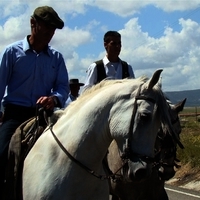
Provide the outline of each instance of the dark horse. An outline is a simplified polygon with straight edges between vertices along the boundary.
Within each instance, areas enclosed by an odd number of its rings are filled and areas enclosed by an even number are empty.
[[[147,179],[145,181],[131,182],[126,181],[121,175],[121,168],[120,168],[123,164],[120,158],[117,147],[114,141],[110,145],[107,157],[109,168],[105,167],[109,174],[114,172],[113,176],[114,178],[109,181],[110,187],[110,193],[112,196],[112,200],[168,200],[168,197],[164,187],[166,179],[167,181],[174,176],[176,172],[176,168],[180,166],[176,163],[180,161],[176,158],[177,143],[175,139],[170,135],[168,131],[161,128],[158,134],[155,145],[155,152],[154,165],[151,176]],[[181,110],[182,112],[186,99],[183,100],[183,101],[173,106],[171,104],[170,114],[172,123],[175,131],[178,136],[181,132],[181,127],[178,115]]]

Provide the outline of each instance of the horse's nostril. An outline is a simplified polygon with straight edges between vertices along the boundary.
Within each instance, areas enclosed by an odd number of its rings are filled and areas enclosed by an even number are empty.
[[[174,176],[176,172],[175,172],[174,168],[169,166],[170,167],[164,166],[165,167],[161,166],[158,170],[158,175],[161,180],[168,180]]]
[[[138,180],[140,180],[148,178],[150,175],[150,171],[146,169],[142,168],[137,170],[136,170],[135,174],[135,178]]]

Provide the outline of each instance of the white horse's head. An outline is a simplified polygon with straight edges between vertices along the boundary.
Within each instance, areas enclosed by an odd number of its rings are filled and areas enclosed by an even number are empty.
[[[157,84],[162,70],[157,70],[154,74],[149,80],[143,79],[138,80],[138,84],[135,88],[135,84],[133,80],[129,80],[122,82],[122,88],[118,83],[119,91],[124,95],[118,96],[118,101],[111,112],[115,114],[113,114],[110,120],[110,129],[111,137],[115,139],[117,143],[122,159],[127,163],[123,169],[124,176],[126,176],[128,180],[139,180],[147,178],[150,174],[152,169],[152,164],[154,157],[154,147],[156,138],[158,131],[163,123],[170,132],[174,132],[168,111],[169,107],[163,94],[160,87]],[[122,91],[124,88],[124,94]]]

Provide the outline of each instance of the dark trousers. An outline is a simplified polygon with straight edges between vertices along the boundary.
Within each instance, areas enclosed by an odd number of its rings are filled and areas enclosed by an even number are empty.
[[[5,172],[6,167],[7,163],[8,155],[8,149],[10,140],[16,129],[21,123],[20,121],[12,119],[9,120],[3,123],[0,127],[0,197],[4,190]]]
[[[9,105],[5,107],[4,118],[2,125],[0,127],[0,199],[2,199],[1,196],[2,195],[4,190],[3,188],[5,180],[5,171],[7,163],[8,157],[8,149],[11,138],[15,131],[18,127],[20,125],[25,121],[36,115],[35,114],[36,108],[31,108],[14,105]]]

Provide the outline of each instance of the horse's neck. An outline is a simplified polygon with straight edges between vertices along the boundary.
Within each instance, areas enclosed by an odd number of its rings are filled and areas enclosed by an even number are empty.
[[[119,100],[120,96],[118,88],[114,87],[114,88],[111,92],[110,89],[105,89],[104,92],[101,92],[100,97],[95,96],[90,98],[86,100],[83,97],[83,100],[79,99],[74,102],[69,108],[65,110],[62,116],[55,125],[55,131],[61,141],[65,143],[65,147],[71,152],[79,158],[84,157],[84,160],[93,161],[91,162],[95,164],[101,162],[106,153],[109,146],[112,140],[112,135],[117,134],[117,129],[122,130],[129,125],[129,121],[121,115],[125,112],[120,112],[121,107],[121,103]],[[116,95],[109,95],[115,91]],[[115,134],[110,133],[111,129]],[[130,97],[127,95],[127,99]],[[128,109],[127,113],[131,109]],[[127,92],[124,93],[127,94]],[[131,116],[131,110],[130,113]]]
[[[112,140],[108,133],[108,125],[103,126],[101,125],[107,123],[97,120],[96,119],[95,114],[89,118],[84,117],[84,111],[82,115],[81,112],[76,115],[69,116],[67,115],[63,117],[55,124],[54,131],[57,136],[66,149],[73,155],[75,155],[77,159],[82,160],[86,163],[90,163],[90,165],[94,166],[98,166],[101,161],[105,155],[107,151],[108,147]]]

